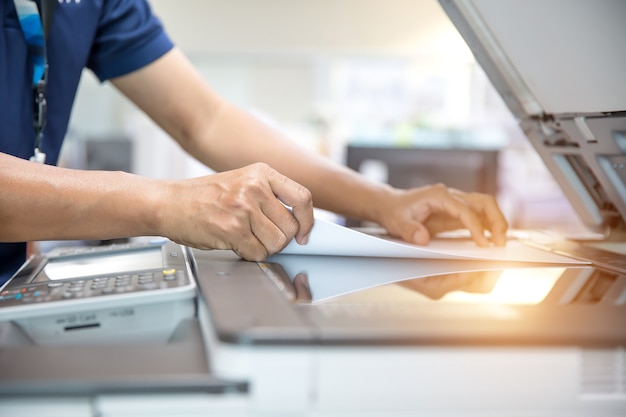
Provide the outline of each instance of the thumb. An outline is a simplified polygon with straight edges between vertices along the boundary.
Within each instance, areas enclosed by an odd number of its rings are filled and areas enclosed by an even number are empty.
[[[408,242],[417,244],[418,245],[425,245],[429,243],[430,239],[430,233],[426,227],[422,223],[412,221],[414,222],[409,222],[403,226],[401,233],[402,239]]]

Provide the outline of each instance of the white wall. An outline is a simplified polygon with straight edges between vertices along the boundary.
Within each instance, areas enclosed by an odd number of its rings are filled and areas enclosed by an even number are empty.
[[[322,54],[371,53],[411,55],[420,54],[443,54],[454,53],[467,60],[471,54],[436,0],[200,0],[151,0],[154,10],[161,18],[170,34],[183,49],[190,53],[271,53]]]
[[[325,94],[319,85],[327,75],[321,69],[331,60],[343,57],[421,57],[424,61],[441,60],[465,63],[473,61],[471,53],[435,0],[178,0],[152,0],[151,4],[175,42],[190,57],[213,86],[230,99],[245,107],[256,107],[287,121],[302,119],[310,109],[312,101]],[[83,77],[71,125],[78,135],[103,136],[122,133],[131,107],[106,83],[103,89],[90,74]]]
[[[175,43],[187,54],[203,76],[218,92],[242,107],[262,113],[276,121],[296,140],[312,150],[318,150],[322,147],[307,124],[333,106],[332,84],[343,59],[406,60],[416,59],[423,63],[450,62],[439,66],[453,68],[474,62],[468,48],[435,0],[178,0],[152,0],[151,5]],[[147,121],[137,114],[137,110],[108,84],[102,85],[87,71],[81,83],[71,122],[71,132],[79,138],[101,138],[121,136],[140,131],[146,152],[153,148],[152,153],[142,153],[142,157],[152,154],[179,155],[176,147],[162,144],[163,140],[148,141]],[[149,168],[151,161],[137,160],[139,172],[150,176],[187,175],[176,157],[176,168],[168,168],[169,161],[153,162],[156,167]],[[468,102],[467,95],[460,94],[454,103]],[[168,147],[167,152],[159,152],[162,147]],[[329,146],[342,147],[341,142]],[[161,137],[160,131],[151,136]]]

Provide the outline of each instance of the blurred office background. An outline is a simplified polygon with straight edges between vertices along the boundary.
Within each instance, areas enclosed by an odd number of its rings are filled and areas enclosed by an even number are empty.
[[[495,193],[513,228],[577,227],[577,217],[510,114],[436,0],[180,0],[151,0],[152,5],[176,43],[189,57],[209,84],[225,97],[281,129],[286,135],[310,150],[354,167],[375,180],[391,182],[399,186],[418,186],[439,181],[462,189]],[[63,158],[66,165],[99,169],[124,169],[155,178],[198,176],[212,172],[185,155],[166,135],[107,83],[101,85],[87,70],[81,82]]]

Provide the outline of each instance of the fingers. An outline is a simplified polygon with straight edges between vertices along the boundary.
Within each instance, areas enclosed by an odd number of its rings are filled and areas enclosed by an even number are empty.
[[[484,233],[485,228],[478,214],[469,206],[458,200],[450,195],[450,198],[444,198],[443,205],[446,212],[453,217],[458,218],[464,227],[468,229],[472,238],[477,245],[481,247],[485,247],[489,246],[489,241]]]
[[[508,229],[508,222],[500,210],[496,199],[490,195],[478,193],[463,193],[457,190],[451,190],[452,194],[456,196],[461,201],[469,205],[472,210],[478,214],[485,229],[490,231],[491,235],[491,242],[497,246],[504,246],[506,243],[506,233]]]
[[[312,296],[308,280],[308,277],[306,273],[299,273],[294,279],[293,284],[295,289],[296,295],[296,301],[303,303],[309,302],[312,300]]]
[[[484,247],[489,246],[489,242],[484,233],[485,229],[484,225],[477,211],[465,201],[457,195],[452,194],[448,188],[440,184],[432,186],[429,190],[429,193],[425,201],[431,213],[440,215],[442,214],[456,221],[469,231],[472,238],[478,246]],[[424,219],[420,221],[425,221],[428,219]]]
[[[291,207],[291,212],[297,223],[298,227],[296,235],[296,241],[300,244],[306,244],[313,226],[314,222],[312,197],[310,191],[301,185],[281,174],[272,170],[269,180],[270,185],[274,193],[282,202]]]
[[[462,228],[466,228],[478,246],[485,247],[491,244],[485,233],[487,229],[491,234],[491,243],[502,247],[506,242],[506,232],[508,225],[498,206],[495,197],[478,193],[464,193],[439,184],[416,189],[404,191],[395,203],[394,213],[400,220],[388,222],[395,233],[404,239],[422,245],[427,244],[431,236],[440,232]]]
[[[264,164],[257,164],[252,169],[259,170],[258,176],[265,179],[267,186],[249,193],[249,197],[255,197],[258,201],[258,207],[253,207],[250,213],[250,229],[261,248],[252,240],[249,250],[256,254],[251,257],[248,251],[241,251],[240,255],[247,259],[260,260],[270,254],[276,253],[283,249],[294,236],[300,244],[306,243],[314,221],[312,200],[310,192],[304,187],[281,174]],[[292,207],[287,208],[284,204]],[[262,253],[258,254],[260,248]]]
[[[477,272],[465,272],[426,277],[426,278],[413,279],[397,282],[400,286],[420,293],[434,300],[438,300],[442,298],[450,292],[459,291],[478,294],[488,294],[493,290],[500,276],[501,271],[481,271]]]
[[[430,233],[428,229],[420,222],[409,222],[407,226],[403,227],[401,236],[404,240],[408,242],[412,242],[419,245],[427,245],[430,240]]]
[[[486,218],[487,226],[491,233],[491,241],[497,246],[505,246],[507,238],[508,222],[498,207],[495,198],[487,195],[488,199],[483,206],[484,213]]]

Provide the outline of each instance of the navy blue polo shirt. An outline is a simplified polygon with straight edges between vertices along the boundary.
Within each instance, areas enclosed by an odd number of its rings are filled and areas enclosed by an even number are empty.
[[[47,120],[41,149],[47,154],[46,163],[56,164],[67,127],[78,84],[83,69],[88,68],[102,81],[132,72],[152,62],[174,47],[158,19],[154,16],[146,0],[59,0],[46,46],[49,66],[47,96],[48,107]],[[0,152],[27,159],[32,155],[35,137],[33,126],[33,98],[31,87],[33,69],[29,63],[26,42],[20,27],[13,0],[0,0],[0,16],[2,23],[0,34]],[[0,285],[8,279],[25,260],[25,243],[0,243]]]

